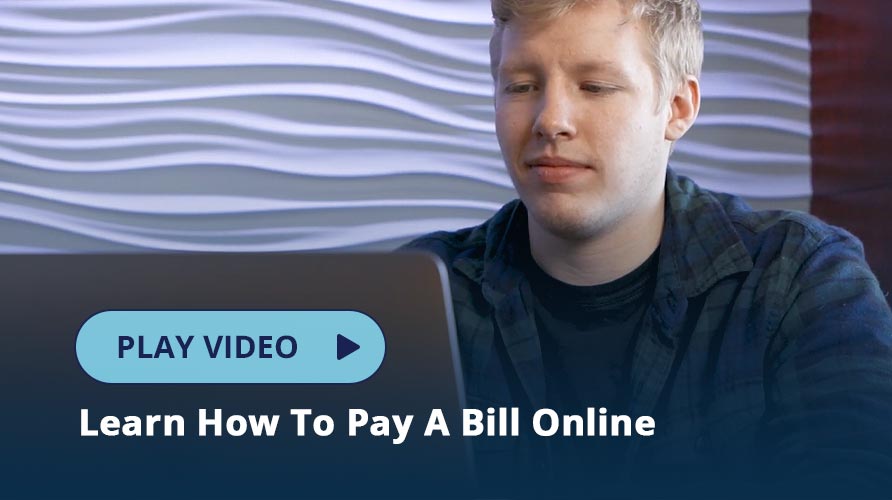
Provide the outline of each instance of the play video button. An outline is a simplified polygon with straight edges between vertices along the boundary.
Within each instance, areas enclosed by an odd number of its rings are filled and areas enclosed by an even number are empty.
[[[359,345],[347,338],[342,335],[338,334],[337,337],[337,359],[340,360],[348,356],[358,350],[360,347]]]
[[[256,310],[175,310],[127,311],[116,310],[98,312],[85,321],[78,333],[76,346],[77,358],[84,371],[96,380],[106,383],[136,383],[231,384],[235,383],[346,384],[359,383],[374,375],[383,362],[386,348],[382,330],[370,316],[356,311]]]

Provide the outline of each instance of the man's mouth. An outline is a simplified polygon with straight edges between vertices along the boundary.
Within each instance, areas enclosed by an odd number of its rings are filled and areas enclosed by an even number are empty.
[[[535,168],[590,168],[586,165],[560,156],[540,156],[542,157],[537,157],[527,162],[528,166]]]
[[[591,169],[589,166],[563,157],[555,156],[544,156],[531,159],[526,164],[540,181],[546,183],[564,183],[584,174]]]

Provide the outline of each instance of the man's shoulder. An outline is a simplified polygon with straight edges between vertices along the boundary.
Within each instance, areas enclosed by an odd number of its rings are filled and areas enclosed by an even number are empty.
[[[701,188],[691,180],[680,176],[671,176],[668,189],[671,221],[671,228],[664,238],[668,255],[664,269],[672,285],[678,278],[689,298],[710,290],[723,290],[733,283],[741,283],[744,294],[737,298],[748,298],[750,304],[773,314],[784,314],[794,302],[814,306],[818,302],[858,296],[868,297],[871,302],[885,302],[876,279],[865,259],[863,246],[858,239],[846,230],[829,224],[810,214],[786,210],[753,210],[741,197]]]
[[[439,256],[445,263],[450,264],[459,259],[482,264],[488,245],[492,245],[505,231],[513,214],[518,206],[520,200],[513,200],[505,205],[491,217],[477,226],[468,227],[453,231],[438,231],[423,235],[401,246],[399,250],[412,250],[432,252]]]
[[[398,250],[416,250],[427,251],[435,253],[445,260],[452,260],[455,256],[466,253],[475,249],[480,250],[484,247],[487,228],[489,220],[482,224],[453,231],[438,231],[426,234],[416,238],[401,246]]]
[[[687,184],[692,197],[712,199],[712,210],[719,206],[723,216],[745,247],[755,265],[779,258],[789,261],[788,264],[801,263],[822,247],[838,245],[848,247],[863,256],[863,247],[859,239],[844,229],[832,225],[811,214],[800,211],[775,209],[767,210],[754,210],[739,196],[710,190],[699,187],[688,179],[682,178],[681,185]]]

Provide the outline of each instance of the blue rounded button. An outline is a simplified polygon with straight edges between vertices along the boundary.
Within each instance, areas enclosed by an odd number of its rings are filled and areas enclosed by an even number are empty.
[[[354,311],[106,311],[94,315],[83,324],[78,334],[76,345],[77,358],[85,372],[98,381],[112,383],[356,383],[371,377],[382,364],[385,353],[384,335],[379,326],[367,315]]]

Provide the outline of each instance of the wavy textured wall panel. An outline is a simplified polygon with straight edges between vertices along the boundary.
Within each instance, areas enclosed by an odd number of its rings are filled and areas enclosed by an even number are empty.
[[[71,252],[153,250],[270,251],[342,248],[387,248],[434,229],[453,229],[481,222],[514,194],[495,141],[487,45],[490,27],[488,0],[354,0],[322,1],[125,0],[4,0],[0,6],[0,252]],[[753,1],[705,0],[707,42],[703,112],[695,130],[677,146],[673,164],[711,188],[742,194],[758,204],[807,209],[810,193],[808,0]]]

